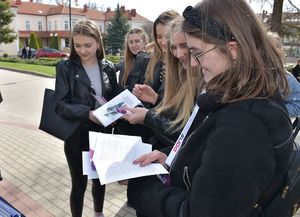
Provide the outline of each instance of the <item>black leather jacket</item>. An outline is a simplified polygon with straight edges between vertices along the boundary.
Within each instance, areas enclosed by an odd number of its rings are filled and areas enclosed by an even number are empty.
[[[88,76],[80,62],[80,58],[73,60],[67,60],[59,62],[56,67],[56,76],[55,93],[54,97],[56,104],[56,112],[63,117],[74,120],[81,121],[82,123],[82,127],[86,129],[85,131],[88,132],[87,130],[96,129],[100,127],[89,120],[89,111],[95,109],[95,100],[92,94],[95,94],[95,90],[93,88],[90,80]],[[101,75],[102,83],[102,92],[104,97],[109,100],[116,96],[118,92],[116,77],[113,64],[107,60],[99,61],[99,66]],[[74,89],[73,93],[74,95],[72,100],[71,98],[71,88]]]
[[[131,92],[135,84],[143,84],[144,82],[144,78],[146,69],[150,59],[149,53],[141,51],[136,56],[134,60],[134,64],[133,68],[130,73],[127,79],[125,86],[121,83],[123,82],[124,70],[125,65],[124,62],[120,63],[120,67],[119,82],[120,90],[123,90],[127,88]]]

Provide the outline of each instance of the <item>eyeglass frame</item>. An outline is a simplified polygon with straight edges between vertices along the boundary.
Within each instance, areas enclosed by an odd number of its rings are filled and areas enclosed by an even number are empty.
[[[197,54],[194,50],[190,49],[189,50],[189,51],[191,55],[198,64],[201,64],[200,59],[198,59],[207,53],[217,48],[219,46],[217,45],[212,48],[208,50]]]

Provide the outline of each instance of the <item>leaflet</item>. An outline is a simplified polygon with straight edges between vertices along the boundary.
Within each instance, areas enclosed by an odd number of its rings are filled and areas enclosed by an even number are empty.
[[[93,112],[94,115],[101,124],[105,127],[109,125],[124,115],[122,112],[122,107],[131,107],[131,108],[135,107],[140,104],[142,104],[140,100],[135,96],[127,89],[125,89],[125,90],[111,100],[107,102],[103,105],[94,111]]]

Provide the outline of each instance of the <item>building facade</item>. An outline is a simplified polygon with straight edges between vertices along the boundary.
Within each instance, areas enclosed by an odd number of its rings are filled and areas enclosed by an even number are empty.
[[[24,2],[21,0],[11,0],[10,3],[12,11],[15,15],[13,22],[10,24],[17,34],[17,38],[13,43],[7,44],[0,44],[0,55],[6,53],[9,55],[16,55],[19,49],[24,46],[28,45],[31,31],[35,33],[41,42],[42,47],[49,47],[51,37],[58,37],[59,45],[59,50],[67,50],[70,46],[70,36],[71,30],[77,21],[84,19],[89,19],[94,21],[99,27],[101,33],[105,35],[107,26],[113,16],[116,13],[109,8],[105,11],[101,11],[90,9],[85,5],[81,8],[72,8],[69,11],[69,7],[64,5],[53,5],[38,3],[31,0],[28,2]],[[125,10],[125,6],[121,6],[120,9],[123,15],[127,18],[128,22],[131,27],[140,27],[150,21],[137,13],[135,9]]]

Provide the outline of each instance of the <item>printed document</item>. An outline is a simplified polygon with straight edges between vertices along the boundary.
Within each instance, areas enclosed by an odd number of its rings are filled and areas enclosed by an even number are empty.
[[[92,160],[96,168],[96,169],[101,185],[122,180],[126,180],[132,178],[151,175],[163,174],[167,174],[168,172],[161,164],[157,163],[152,163],[146,166],[142,167],[138,165],[134,165],[132,162],[142,155],[148,153],[152,151],[151,145],[143,143],[140,137],[134,136],[120,135],[99,133],[95,132],[89,132],[89,136],[93,138],[89,140],[95,142],[95,148]]]
[[[95,116],[100,123],[105,127],[109,125],[118,119],[123,116],[122,109],[122,107],[126,107],[125,106],[133,108],[140,104],[142,104],[140,100],[135,96],[127,89],[125,89],[125,90],[111,100],[107,102],[99,108],[93,111],[94,116]]]

